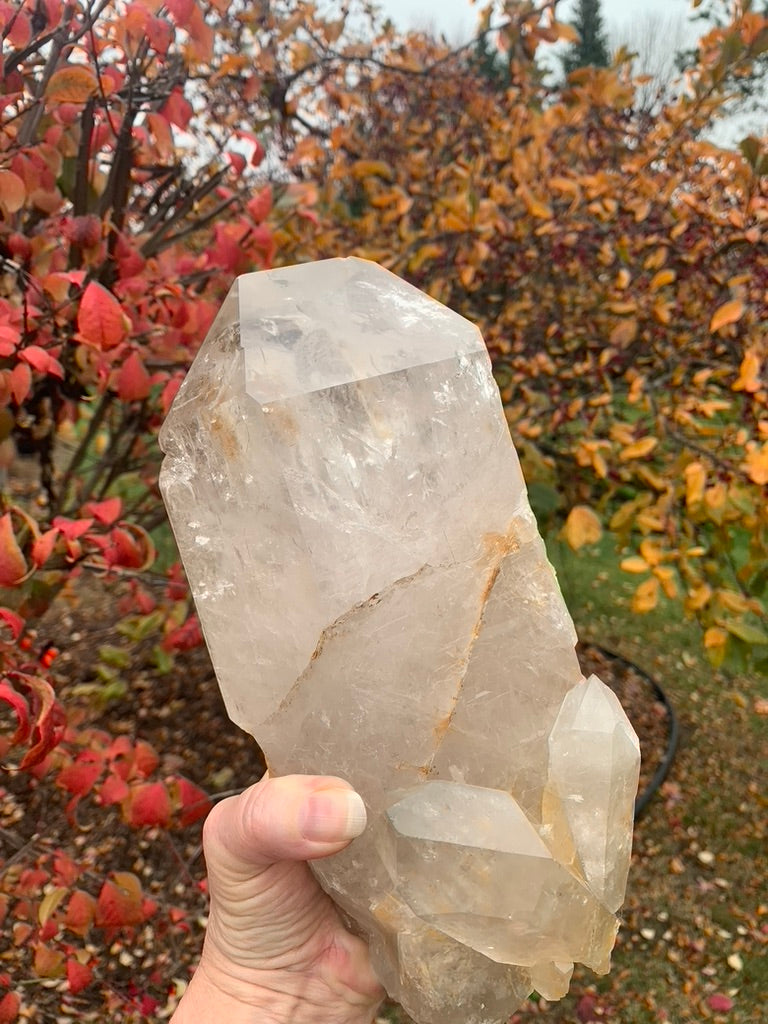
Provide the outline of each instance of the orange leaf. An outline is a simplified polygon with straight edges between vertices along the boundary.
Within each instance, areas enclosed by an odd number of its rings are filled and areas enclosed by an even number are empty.
[[[689,508],[701,502],[703,498],[706,481],[706,471],[702,463],[698,461],[690,462],[685,468],[684,473],[686,488],[686,505]]]
[[[739,300],[731,300],[718,308],[715,312],[710,323],[710,331],[715,332],[725,326],[739,321],[743,315],[745,310],[743,302]]]
[[[129,323],[120,304],[113,294],[101,285],[92,281],[87,286],[81,299],[77,317],[77,326],[82,340],[102,350],[112,349],[123,341],[129,327]]]
[[[0,587],[11,587],[20,582],[27,572],[27,564],[15,537],[11,514],[7,511],[0,519]]]
[[[676,278],[676,272],[671,269],[664,269],[657,272],[652,279],[649,286],[651,291],[656,291],[665,286],[674,282]]]
[[[46,96],[55,103],[71,103],[75,104],[84,103],[98,93],[98,79],[94,71],[89,66],[77,64],[65,67],[56,72],[51,78],[46,89]]]
[[[29,365],[25,362],[19,362],[13,368],[10,374],[10,387],[11,393],[16,404],[20,406],[29,393],[32,380],[32,375]]]
[[[622,560],[620,567],[623,571],[631,573],[640,574],[647,572],[650,567],[644,558],[637,556],[632,556]]]
[[[622,348],[631,344],[636,338],[638,331],[638,323],[636,319],[630,318],[619,322],[613,329],[610,336],[610,344],[617,347]]]
[[[574,507],[569,514],[562,531],[563,537],[573,550],[577,550],[586,545],[596,543],[602,535],[602,525],[600,520],[593,510],[587,506],[580,505]]]
[[[6,213],[15,213],[23,206],[27,193],[24,181],[16,174],[11,171],[3,169],[0,173],[0,205]]]
[[[754,448],[747,453],[745,464],[746,470],[751,480],[760,485],[768,484],[768,442],[766,442],[759,448]]]
[[[732,390],[753,393],[758,391],[762,387],[761,372],[761,359],[755,347],[747,349],[740,365],[739,376],[732,386]]]
[[[654,437],[647,437],[630,444],[620,452],[619,458],[622,462],[646,456],[655,448],[658,443],[658,439]]]
[[[65,956],[62,952],[52,949],[42,942],[38,942],[35,946],[34,965],[34,970],[38,977],[49,978],[59,976],[62,972]]]
[[[86,892],[78,889],[73,892],[68,904],[64,924],[67,929],[80,936],[85,936],[93,922],[97,904],[95,898]]]

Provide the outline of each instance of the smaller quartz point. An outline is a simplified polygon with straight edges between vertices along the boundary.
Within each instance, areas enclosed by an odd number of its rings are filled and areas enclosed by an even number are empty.
[[[548,999],[565,993],[574,960],[607,971],[626,880],[639,757],[637,741],[616,698],[594,677],[584,682],[575,651],[576,636],[534,518],[483,338],[471,323],[372,262],[340,259],[244,275],[232,287],[163,425],[161,487],[228,712],[264,748],[272,773],[327,773],[348,779],[366,801],[369,828],[343,852],[312,864],[316,877],[370,945],[374,967],[391,995],[421,1024],[502,1024],[536,987]]]
[[[558,1000],[567,994],[574,967],[574,963],[564,962],[540,963],[532,968],[530,974],[532,986],[540,995],[549,1001],[554,1001]]]
[[[386,812],[394,841],[386,862],[407,903],[419,918],[495,961],[531,967],[546,959],[584,963],[603,974],[608,966],[604,955],[593,951],[611,949],[618,925],[613,914],[565,867],[558,863],[515,799],[505,792],[448,782],[429,782],[405,796]],[[419,869],[425,863],[433,866],[429,874]]]
[[[585,684],[572,690],[566,695],[549,737],[549,784],[557,797],[557,804],[569,832],[578,863],[589,888],[611,913],[617,911],[623,901],[630,861],[633,801],[637,790],[640,752],[637,738],[616,696],[593,674]]]

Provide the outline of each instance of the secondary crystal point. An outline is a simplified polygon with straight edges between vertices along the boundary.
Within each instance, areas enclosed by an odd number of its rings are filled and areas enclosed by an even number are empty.
[[[166,457],[160,481],[229,714],[261,742],[273,771],[338,774],[351,782],[366,801],[370,826],[343,854],[314,865],[321,881],[370,941],[375,966],[388,990],[423,1024],[491,1024],[506,1019],[536,985],[549,999],[564,994],[574,959],[606,971],[626,877],[638,763],[637,741],[618,703],[598,680],[583,681],[574,651],[575,633],[537,531],[482,338],[469,322],[374,264],[350,258],[246,275],[235,283],[176,399],[160,438]]]

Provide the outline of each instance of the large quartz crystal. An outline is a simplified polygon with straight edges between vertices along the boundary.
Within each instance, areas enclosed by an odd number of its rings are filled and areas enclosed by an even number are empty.
[[[371,945],[374,965],[388,991],[421,1023],[474,1024],[504,1021],[534,988],[550,999],[565,994],[574,960],[607,971],[627,876],[639,758],[638,742],[615,696],[595,677],[583,680],[574,650],[575,633],[537,530],[482,338],[466,320],[376,265],[355,259],[339,259],[242,276],[236,281],[182,387],[160,437],[166,456],[160,481],[230,717],[260,741],[273,771],[336,774],[349,780],[366,800],[370,827],[344,853],[314,865],[321,882]]]

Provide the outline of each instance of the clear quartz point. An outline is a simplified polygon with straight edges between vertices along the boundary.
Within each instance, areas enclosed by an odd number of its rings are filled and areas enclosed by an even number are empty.
[[[495,1024],[506,1020],[534,988],[553,999],[566,992],[574,960],[607,971],[627,874],[639,756],[636,738],[616,698],[596,677],[584,682],[574,650],[576,636],[537,530],[482,336],[469,322],[377,265],[356,259],[339,259],[241,276],[233,286],[181,389],[161,433],[164,461],[161,486],[229,715],[263,746],[272,771],[335,774],[350,780],[366,801],[370,826],[344,853],[313,865],[319,880],[370,944],[375,967],[390,994],[421,1024]]]

